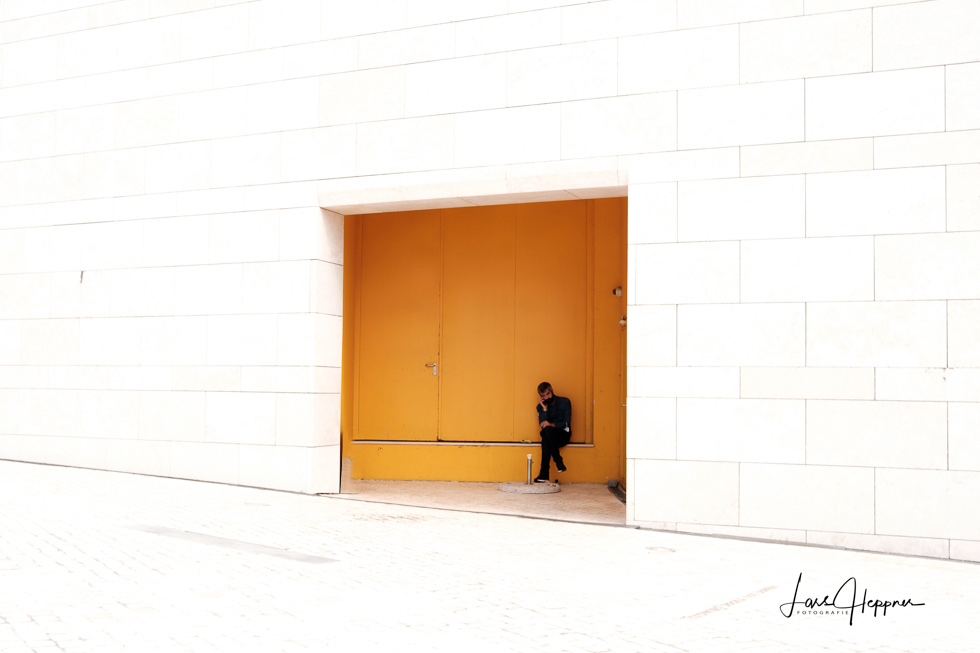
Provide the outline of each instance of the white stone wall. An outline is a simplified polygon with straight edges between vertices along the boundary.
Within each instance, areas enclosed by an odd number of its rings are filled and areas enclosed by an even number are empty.
[[[714,31],[710,46],[682,48],[696,62],[662,59],[662,67],[692,66],[692,76],[658,70],[645,80],[670,79],[677,90],[677,152],[638,156],[630,163],[629,516],[635,523],[687,531],[728,534],[978,560],[980,533],[972,516],[980,502],[980,320],[980,39],[980,3],[973,1],[881,2],[808,0],[804,2],[678,3],[679,31],[641,37],[634,55],[651,60],[667,43]]]
[[[317,143],[319,81],[299,52],[320,35],[320,3],[48,0],[0,1],[0,406],[0,457],[312,492],[337,491],[339,477],[340,316],[342,312],[342,218],[320,210],[311,180],[319,160],[309,154]]]
[[[221,0],[0,0],[0,456],[316,491],[337,466],[342,240],[338,214],[629,194],[628,517],[634,524],[980,560],[980,529],[972,517],[980,500],[980,31],[980,3],[975,0],[470,0],[291,0],[244,2]]]

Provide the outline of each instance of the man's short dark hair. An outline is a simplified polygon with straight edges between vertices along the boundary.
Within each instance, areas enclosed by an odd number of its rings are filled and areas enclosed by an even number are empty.
[[[537,387],[537,391],[539,395],[547,391],[552,390],[553,393],[552,385],[548,382],[541,382]]]

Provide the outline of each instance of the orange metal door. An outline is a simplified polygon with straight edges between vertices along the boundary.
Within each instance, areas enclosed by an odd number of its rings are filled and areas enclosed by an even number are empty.
[[[439,362],[439,344],[441,257],[440,215],[438,211],[367,215],[361,219],[361,238],[357,360],[358,376],[355,394],[355,437],[359,439],[430,441],[437,439],[439,376],[432,373]]]
[[[442,357],[440,408],[440,439],[450,441],[514,441],[514,403],[515,247],[514,212],[508,208],[492,207],[475,207],[471,209],[446,211],[444,217]]]
[[[514,205],[517,247],[515,348],[516,352],[514,394],[511,401],[517,408],[517,423],[524,439],[536,439],[538,435],[535,410],[537,384],[543,380],[552,383],[555,393],[570,398],[572,405],[572,442],[587,442],[587,418],[591,413],[591,394],[587,385],[591,357],[587,339],[591,316],[586,302],[591,290],[588,281],[588,215],[585,201]]]

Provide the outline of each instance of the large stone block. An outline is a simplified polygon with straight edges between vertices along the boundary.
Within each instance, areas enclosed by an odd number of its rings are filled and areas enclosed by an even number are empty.
[[[677,401],[677,458],[683,460],[705,460],[739,462],[803,464],[805,460],[805,450],[808,446],[806,424],[806,402],[799,400],[709,399],[684,398]]]
[[[945,98],[943,68],[923,68],[903,71],[847,75],[806,79],[806,140],[814,140],[848,138],[943,131],[945,127]]]
[[[854,367],[946,367],[946,302],[924,302],[865,302],[811,303],[807,305],[806,326],[806,364],[813,366]]]
[[[806,422],[806,464],[864,467],[898,467],[922,469],[946,469],[947,462],[946,404],[938,402],[844,401],[815,401],[807,401]]]
[[[745,83],[870,72],[872,68],[872,10],[863,10],[747,23],[739,26],[739,60],[740,82]]]

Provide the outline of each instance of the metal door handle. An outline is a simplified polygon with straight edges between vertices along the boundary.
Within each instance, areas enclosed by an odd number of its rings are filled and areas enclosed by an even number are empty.
[[[433,376],[437,376],[437,363],[434,363],[430,364],[425,364],[426,367],[432,367],[433,369]]]

